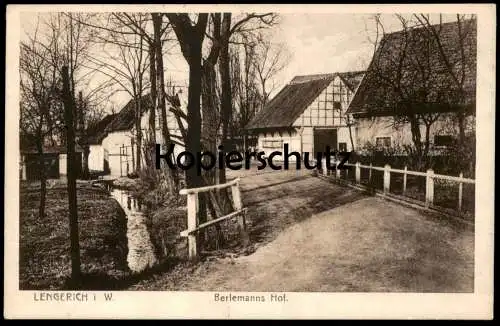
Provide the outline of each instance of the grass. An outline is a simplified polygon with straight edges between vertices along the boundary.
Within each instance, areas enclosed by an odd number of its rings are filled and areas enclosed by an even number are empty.
[[[20,258],[19,262],[20,276],[19,286],[21,290],[50,289],[60,289],[66,287],[67,279],[71,272],[68,206],[68,197],[66,188],[63,182],[51,182],[47,190],[46,215],[43,219],[38,216],[38,208],[40,197],[39,188],[36,184],[22,184],[20,195]],[[129,273],[126,263],[127,248],[126,227],[126,221],[123,211],[117,202],[109,197],[108,193],[80,181],[77,186],[79,230],[80,228],[81,265],[84,278],[90,282],[105,282],[105,280],[122,278]]]
[[[459,186],[458,182],[434,178],[434,200],[433,207],[441,210],[450,214],[455,214],[468,221],[473,222],[475,211],[475,185],[463,183],[462,205],[460,214],[458,201],[459,195]],[[403,196],[404,175],[400,173],[391,173],[389,193],[395,195],[402,196],[424,203],[425,202],[426,180],[426,176],[407,175],[406,191]],[[379,191],[383,191],[383,171],[372,170],[371,175],[371,183],[370,180],[370,171],[363,167],[360,171],[360,183],[365,186],[372,187]],[[344,170],[340,171],[340,177],[342,181],[346,181],[351,183],[355,183],[355,173],[354,169],[347,171]]]
[[[379,200],[373,201],[361,192],[309,176],[295,176],[282,172],[265,173],[254,176],[252,171],[230,171],[227,178],[242,177],[241,188],[244,207],[248,208],[247,227],[252,245],[247,248],[240,247],[234,220],[220,224],[227,237],[223,247],[216,251],[205,252],[199,264],[192,264],[176,257],[161,261],[159,265],[138,275],[131,275],[126,263],[127,250],[126,219],[118,203],[105,192],[80,181],[78,185],[78,203],[82,267],[85,277],[84,287],[88,289],[167,290],[204,290],[217,289],[313,291],[407,291],[470,292],[473,279],[473,233],[457,229],[441,220],[436,221],[413,210]],[[50,183],[47,198],[47,215],[42,221],[38,216],[39,189],[36,184],[21,184],[20,250],[20,289],[64,289],[70,271],[67,193],[64,182]],[[176,236],[185,227],[186,213],[180,210],[173,214],[171,208],[164,207],[150,214],[154,229]],[[167,249],[182,254],[186,240],[175,237],[167,238]],[[331,212],[320,217],[316,214],[326,211]]]

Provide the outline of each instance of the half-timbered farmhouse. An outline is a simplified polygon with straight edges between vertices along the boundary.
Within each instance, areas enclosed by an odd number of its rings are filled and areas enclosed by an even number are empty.
[[[276,95],[250,122],[246,127],[247,131],[258,136],[258,151],[263,151],[267,154],[274,151],[283,151],[284,144],[288,144],[290,152],[295,151],[300,153],[324,151],[326,146],[330,146],[331,150],[351,151],[356,136],[354,128],[350,128],[351,120],[346,113],[349,103],[365,72],[360,71],[314,75],[297,76]],[[290,157],[291,161],[295,157]]]

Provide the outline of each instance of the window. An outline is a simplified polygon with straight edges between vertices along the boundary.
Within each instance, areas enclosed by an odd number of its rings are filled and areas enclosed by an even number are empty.
[[[283,140],[263,140],[262,146],[264,147],[262,148],[281,148],[283,144]]]
[[[376,147],[381,148],[387,148],[391,147],[391,137],[376,137]]]
[[[434,145],[437,146],[448,146],[452,145],[454,140],[453,136],[449,135],[436,135],[434,138]]]
[[[338,146],[339,146],[339,151],[342,152],[347,152],[347,143],[344,142],[340,142]]]

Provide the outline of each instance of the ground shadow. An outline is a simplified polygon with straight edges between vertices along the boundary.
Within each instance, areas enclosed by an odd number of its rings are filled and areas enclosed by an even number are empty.
[[[142,272],[138,273],[133,273],[129,271],[118,276],[114,276],[103,272],[84,273],[79,282],[74,282],[69,278],[65,280],[62,290],[97,290],[101,291],[122,290],[126,290],[131,286],[141,281],[146,280],[157,275],[170,272],[173,268],[184,260],[172,258],[171,259],[165,260]]]

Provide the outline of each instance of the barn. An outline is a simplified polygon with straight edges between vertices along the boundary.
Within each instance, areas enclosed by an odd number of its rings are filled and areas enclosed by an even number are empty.
[[[271,151],[284,151],[284,145],[288,144],[289,152],[294,151],[301,153],[312,153],[325,151],[325,146],[330,146],[331,150],[349,151],[353,148],[355,136],[354,131],[351,127],[351,119],[346,112],[352,97],[364,75],[363,71],[297,76],[292,79],[247,125],[245,129],[250,134],[258,137],[257,146],[257,151],[264,151],[267,157]],[[291,161],[295,157],[290,157]]]
[[[427,28],[422,27],[386,34],[383,38],[351,102],[348,113],[356,119],[356,142],[361,152],[368,148],[390,148],[394,150],[408,146],[413,146],[411,125],[408,118],[410,114],[416,117],[422,140],[429,134],[430,154],[438,154],[455,140],[458,134],[458,117],[463,114],[466,134],[472,133],[475,128],[476,66],[476,24],[474,20],[466,20],[459,22],[445,23],[432,26],[438,31],[439,42],[435,41]],[[458,76],[461,86],[459,91],[454,76]],[[401,60],[401,66],[394,65],[395,60]],[[406,52],[398,56],[401,52],[406,46]]]
[[[89,147],[89,155],[88,159],[89,169],[91,172],[95,171],[107,173],[109,172],[109,162],[107,150],[102,146],[103,139],[107,136],[106,132],[106,128],[116,116],[116,114],[109,114],[97,123],[89,127],[86,133],[86,143]]]
[[[67,148],[64,146],[45,146],[43,149],[43,154],[45,167],[45,171],[47,179],[58,179],[67,174]],[[25,148],[21,148],[21,153],[20,176],[21,180],[40,180],[40,171],[39,154],[35,147],[27,147]],[[75,147],[76,165],[79,169],[76,176],[80,176],[83,170],[82,167],[83,148],[77,144]]]
[[[137,148],[135,120],[136,104],[136,100],[132,99],[118,112],[114,115],[106,125],[100,135],[103,135],[97,140],[101,143],[95,144],[97,149],[102,150],[102,156],[107,167],[109,167],[109,173],[113,176],[126,176],[135,171],[137,164]],[[146,94],[139,99],[141,111],[141,124],[143,146],[149,135],[149,117],[151,108],[153,105],[150,94]],[[169,111],[169,106],[171,106],[174,98],[167,97],[167,123],[170,135],[177,140],[182,139],[180,129],[173,113]],[[160,114],[157,113],[155,122],[156,128],[155,132],[156,142],[163,145],[160,118]],[[177,154],[183,151],[183,146],[177,145],[174,152]],[[144,152],[141,152],[141,166],[145,166],[145,157]],[[97,164],[101,165],[101,161],[100,156],[96,155]]]

